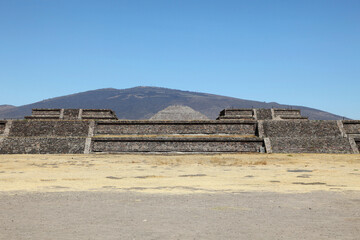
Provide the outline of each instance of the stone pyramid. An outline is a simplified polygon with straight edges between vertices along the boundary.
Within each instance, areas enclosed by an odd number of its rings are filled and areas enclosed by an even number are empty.
[[[160,111],[150,118],[150,120],[205,120],[209,119],[206,116],[199,112],[187,106],[177,105],[172,105]]]

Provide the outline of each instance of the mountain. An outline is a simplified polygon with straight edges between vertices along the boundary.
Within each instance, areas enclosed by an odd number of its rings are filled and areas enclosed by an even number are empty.
[[[11,105],[0,105],[0,111],[5,110],[12,109],[10,108],[15,108],[15,106]]]
[[[172,105],[160,111],[150,118],[150,120],[207,120],[208,118],[200,112],[196,111],[191,108],[187,106],[176,105]]]
[[[114,110],[120,119],[149,119],[158,112],[172,105],[177,105],[188,106],[211,119],[216,119],[220,111],[225,108],[290,108],[301,109],[303,116],[307,116],[311,119],[332,120],[342,119],[343,117],[309,107],[284,105],[273,102],[269,103],[235,98],[205,93],[194,92],[155,87],[135,87],[127,89],[116,89],[110,88],[94,90],[53,98],[30,104],[6,109],[0,109],[0,118],[22,118],[26,115],[31,115],[31,108],[65,108],[110,109]]]

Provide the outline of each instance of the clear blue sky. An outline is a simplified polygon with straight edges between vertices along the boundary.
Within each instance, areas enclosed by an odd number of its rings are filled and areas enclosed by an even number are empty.
[[[360,1],[342,0],[279,1],[203,0],[142,0],[97,0],[0,0],[0,77],[1,85],[0,104],[22,105],[49,98],[83,91],[110,87],[122,89],[137,86],[153,86],[212,93],[246,99],[308,106],[360,120]]]

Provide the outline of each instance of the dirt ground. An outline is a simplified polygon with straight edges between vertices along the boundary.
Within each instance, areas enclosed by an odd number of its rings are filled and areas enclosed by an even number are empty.
[[[300,154],[264,154],[160,155],[128,155],[124,154],[112,155],[98,154],[100,155],[0,155],[0,239],[359,239],[360,233],[360,155]]]

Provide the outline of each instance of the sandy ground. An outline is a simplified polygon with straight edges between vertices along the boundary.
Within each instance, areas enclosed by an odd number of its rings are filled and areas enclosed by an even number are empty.
[[[288,193],[294,192],[298,193],[319,190],[329,191],[360,190],[360,156],[356,155],[276,154],[233,154],[199,155],[102,155],[0,155],[0,190],[8,192],[24,191],[33,192],[88,191],[133,191],[151,193],[185,194],[194,193],[210,193],[223,192],[230,193],[248,191],[260,191]]]
[[[226,154],[204,155],[122,155],[0,155],[0,239],[360,239],[360,155],[288,154]]]

